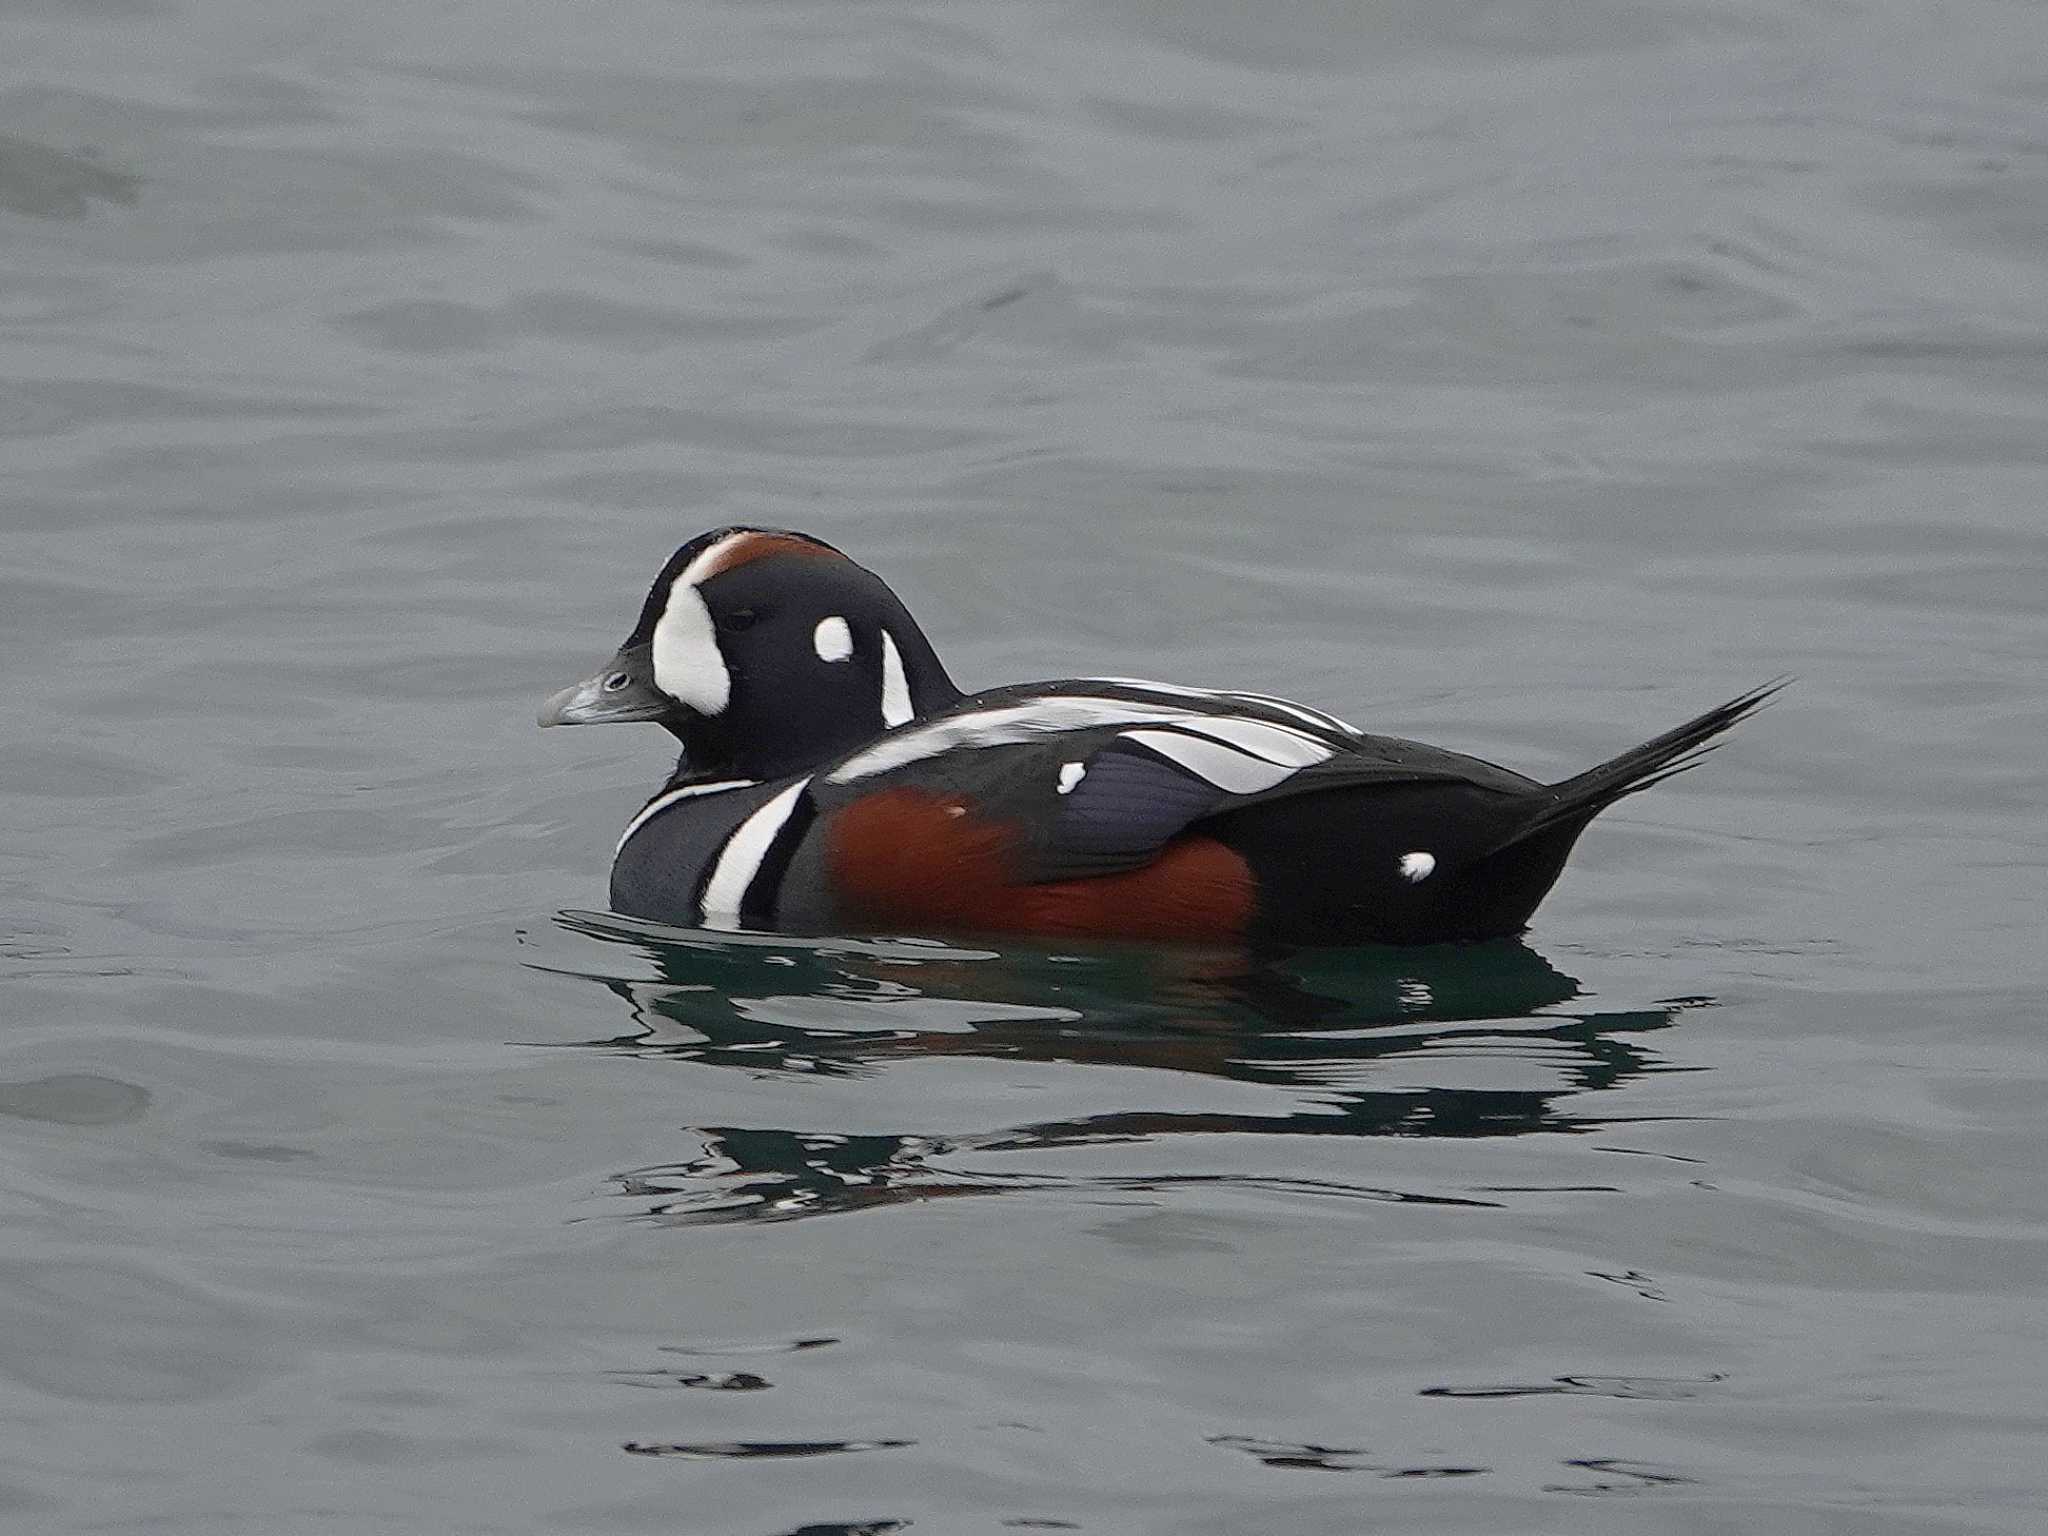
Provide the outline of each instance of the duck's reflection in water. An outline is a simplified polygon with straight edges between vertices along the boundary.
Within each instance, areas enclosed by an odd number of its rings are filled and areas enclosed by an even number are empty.
[[[1571,1010],[1581,987],[1524,943],[1319,951],[1253,967],[1229,956],[1148,948],[974,949],[922,941],[815,939],[677,930],[609,916],[563,913],[562,930],[606,946],[603,969],[535,962],[539,968],[600,983],[628,1007],[631,1030],[579,1046],[777,1074],[843,1076],[882,1071],[894,1062],[941,1056],[1145,1068],[1273,1089],[1271,1110],[1122,1108],[965,1133],[854,1134],[821,1127],[689,1126],[696,1154],[616,1176],[634,1217],[674,1222],[788,1219],[910,1199],[1080,1185],[1105,1193],[1224,1181],[1400,1201],[1484,1205],[1490,1200],[1267,1175],[997,1173],[960,1167],[961,1155],[1214,1135],[1467,1138],[1592,1131],[1635,1116],[1593,1113],[1573,1101],[1648,1073],[1671,1070],[1642,1039],[1703,998],[1622,1011]]]

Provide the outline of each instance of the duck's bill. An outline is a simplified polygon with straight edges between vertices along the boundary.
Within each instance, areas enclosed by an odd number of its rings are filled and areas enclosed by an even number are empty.
[[[650,648],[643,646],[622,649],[602,671],[549,697],[540,708],[537,721],[541,727],[597,723],[616,723],[659,720],[673,712],[677,704],[655,686]]]

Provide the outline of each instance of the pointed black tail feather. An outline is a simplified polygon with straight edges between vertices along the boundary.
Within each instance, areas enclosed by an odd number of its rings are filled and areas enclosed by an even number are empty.
[[[1519,843],[1534,835],[1567,824],[1582,825],[1611,804],[1697,766],[1720,744],[1715,739],[1759,710],[1793,681],[1783,676],[1735,698],[1600,765],[1549,787],[1545,803],[1501,845]]]

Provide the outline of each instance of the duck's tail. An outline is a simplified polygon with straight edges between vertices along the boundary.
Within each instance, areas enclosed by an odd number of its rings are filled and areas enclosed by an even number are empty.
[[[1699,765],[1720,744],[1714,740],[1755,713],[1793,680],[1785,676],[1743,694],[1593,768],[1548,787],[1546,802],[1501,844],[1519,843],[1552,829],[1569,826],[1576,829],[1615,802]]]

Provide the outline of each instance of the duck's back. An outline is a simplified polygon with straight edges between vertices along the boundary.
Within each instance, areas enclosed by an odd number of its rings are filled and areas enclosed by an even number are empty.
[[[1425,884],[1510,826],[1510,806],[1541,787],[1496,765],[1399,738],[1372,736],[1286,701],[1133,683],[1079,680],[1000,689],[886,734],[814,773],[766,784],[672,787],[623,841],[612,884],[616,908],[664,920],[827,929],[846,927],[999,931],[1212,941],[1262,937],[1373,938],[1416,929]]]

